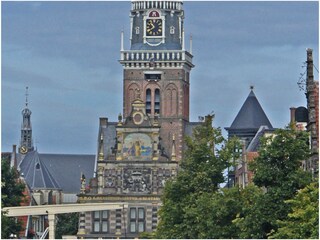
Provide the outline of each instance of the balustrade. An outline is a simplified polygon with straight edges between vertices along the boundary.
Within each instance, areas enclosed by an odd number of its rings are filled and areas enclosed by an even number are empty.
[[[154,1],[132,1],[132,5],[131,9],[134,10],[140,10],[156,8],[160,9],[175,10],[182,10],[182,1],[169,1],[158,0]]]
[[[124,61],[150,61],[151,59],[154,61],[190,61],[191,63],[192,57],[192,56],[184,51],[180,50],[164,51],[163,50],[155,51],[149,50],[151,51],[142,51],[144,52],[137,50],[130,50],[128,51],[121,51],[121,60]]]

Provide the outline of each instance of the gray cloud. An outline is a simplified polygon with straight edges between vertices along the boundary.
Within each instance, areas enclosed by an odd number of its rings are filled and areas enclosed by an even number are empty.
[[[130,2],[2,2],[2,149],[8,151],[13,143],[18,143],[20,135],[21,111],[24,105],[24,88],[29,85],[34,135],[42,152],[95,153],[98,122],[98,117],[105,116],[112,122],[122,110],[122,67],[118,61],[120,57],[120,30],[125,29],[125,48],[129,49]],[[256,95],[274,127],[283,127],[289,122],[289,108],[306,104],[304,94],[300,92],[296,83],[302,70],[301,66],[306,57],[305,49],[309,47],[314,49],[315,64],[318,65],[318,2],[192,2],[184,1],[186,38],[193,34],[193,51],[195,68],[191,72],[191,120],[196,121],[199,115],[205,115],[213,110],[216,114],[215,126],[229,127],[241,106],[249,93],[249,86],[254,84]],[[185,46],[189,47],[188,39]]]

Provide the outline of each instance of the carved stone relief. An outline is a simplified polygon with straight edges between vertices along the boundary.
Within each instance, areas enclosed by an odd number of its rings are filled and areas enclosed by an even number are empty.
[[[151,183],[152,185],[151,178],[151,169],[149,168],[124,168],[123,179],[123,192],[126,193],[142,193],[146,194],[151,193]]]

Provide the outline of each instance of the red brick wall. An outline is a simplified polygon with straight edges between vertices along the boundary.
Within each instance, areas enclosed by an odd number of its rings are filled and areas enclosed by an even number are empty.
[[[175,135],[176,157],[179,161],[182,156],[182,152],[184,137],[183,126],[185,121],[189,121],[189,80],[185,70],[183,69],[158,69],[154,71],[162,71],[161,80],[157,81],[145,81],[144,70],[140,69],[125,69],[124,72],[123,114],[124,118],[128,117],[131,112],[131,103],[137,97],[136,89],[140,89],[140,97],[144,102],[146,99],[146,90],[151,88],[151,99],[154,99],[154,93],[155,89],[160,89],[160,111],[159,120],[161,128],[160,135],[162,139],[161,143],[165,150],[170,159],[172,147],[173,134]],[[151,114],[155,111],[152,103]],[[149,116],[153,117],[153,113]],[[147,68],[145,71],[149,71]]]

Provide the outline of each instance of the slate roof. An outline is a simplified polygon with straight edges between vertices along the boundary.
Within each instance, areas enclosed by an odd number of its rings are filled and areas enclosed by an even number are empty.
[[[38,152],[36,151],[30,151],[25,157],[22,161],[19,166],[20,170],[20,174],[23,175],[24,179],[25,179],[27,184],[32,190],[35,189],[61,189],[60,185],[58,183],[51,174],[42,160],[39,156]]]
[[[271,129],[273,128],[269,120],[261,106],[253,91],[251,89],[250,93],[242,106],[235,119],[229,128],[225,129],[229,131],[229,130],[254,129],[258,130],[261,126],[266,126]]]
[[[61,189],[65,193],[79,193],[81,185],[80,180],[81,173],[85,174],[88,183],[90,178],[92,178],[94,173],[95,155],[57,154],[39,154],[36,150],[28,153],[19,165],[20,169],[20,172],[24,174],[24,178],[31,189]],[[37,162],[40,166],[40,169],[37,169]]]

